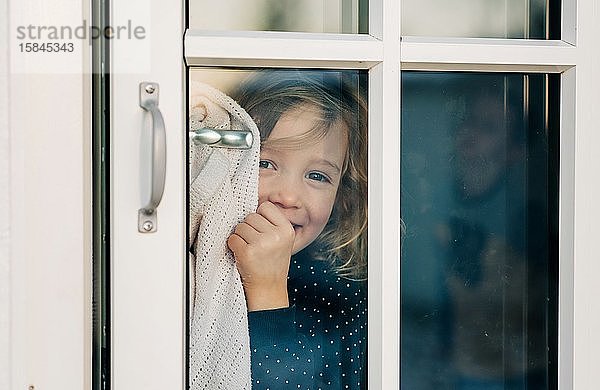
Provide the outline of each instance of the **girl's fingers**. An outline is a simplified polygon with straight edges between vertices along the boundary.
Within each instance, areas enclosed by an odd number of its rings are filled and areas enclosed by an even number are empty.
[[[291,226],[289,220],[281,212],[278,207],[269,201],[265,201],[257,208],[257,213],[261,215],[274,225],[283,227],[284,226]]]
[[[248,244],[245,240],[238,235],[234,233],[227,239],[227,244],[230,250],[235,253],[237,252],[245,246],[249,245]]]
[[[260,233],[256,229],[245,222],[242,222],[235,227],[234,233],[244,240],[247,244],[256,243],[259,238]]]
[[[271,230],[273,224],[263,216],[259,214],[255,213],[250,213],[252,214],[247,215],[243,221],[252,227],[260,233],[264,233]]]

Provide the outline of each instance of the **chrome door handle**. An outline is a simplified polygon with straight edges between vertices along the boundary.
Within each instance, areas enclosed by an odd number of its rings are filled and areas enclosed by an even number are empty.
[[[218,147],[240,149],[248,149],[252,147],[253,139],[252,131],[238,130],[225,130],[206,128],[201,128],[190,132],[189,133],[189,139],[197,145],[203,144],[214,147]]]
[[[141,82],[139,88],[139,105],[151,114],[152,122],[151,162],[150,191],[151,191],[149,201],[145,206],[138,210],[138,230],[142,233],[156,232],[157,222],[156,209],[160,203],[164,192],[166,171],[166,136],[164,120],[158,105],[159,91],[159,87],[158,83],[150,82]]]

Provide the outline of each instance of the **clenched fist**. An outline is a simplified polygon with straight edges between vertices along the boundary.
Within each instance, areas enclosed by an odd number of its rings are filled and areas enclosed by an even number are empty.
[[[289,306],[287,290],[287,279],[292,251],[295,237],[295,232],[290,222],[273,203],[266,201],[259,206],[256,213],[249,214],[235,229],[227,242],[235,257],[238,270],[240,274],[246,295],[248,310],[252,311],[284,308]]]

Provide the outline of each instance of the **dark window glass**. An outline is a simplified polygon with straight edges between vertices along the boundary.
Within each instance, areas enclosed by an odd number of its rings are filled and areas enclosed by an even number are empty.
[[[558,120],[557,116],[558,76],[538,74],[512,74],[404,72],[402,80],[402,213],[406,228],[402,251],[402,315],[401,380],[403,389],[550,389],[556,380],[557,314],[556,305],[557,283]]]

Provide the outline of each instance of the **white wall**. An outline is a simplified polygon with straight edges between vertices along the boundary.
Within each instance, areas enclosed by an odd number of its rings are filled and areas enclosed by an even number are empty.
[[[8,373],[9,361],[9,344],[10,340],[9,333],[9,245],[9,148],[8,84],[8,37],[7,33],[8,27],[8,0],[0,0],[0,389],[8,389],[9,379]]]
[[[26,73],[10,64],[28,54],[17,52],[15,45],[9,48],[11,57],[5,55],[15,34],[17,24],[59,21],[63,24],[80,25],[86,10],[81,0],[64,0],[50,3],[39,0],[2,0],[0,14],[0,65],[3,75],[0,81],[0,363],[0,388],[24,390],[31,386],[40,389],[80,390],[88,387],[90,333],[89,274],[91,259],[89,252],[89,187],[90,177],[89,170],[88,77],[81,74],[87,59],[87,42],[76,43],[76,52],[69,56],[54,52],[54,61],[64,61],[64,69],[79,69],[78,73],[43,73],[44,69]],[[36,60],[36,66],[45,64]]]

